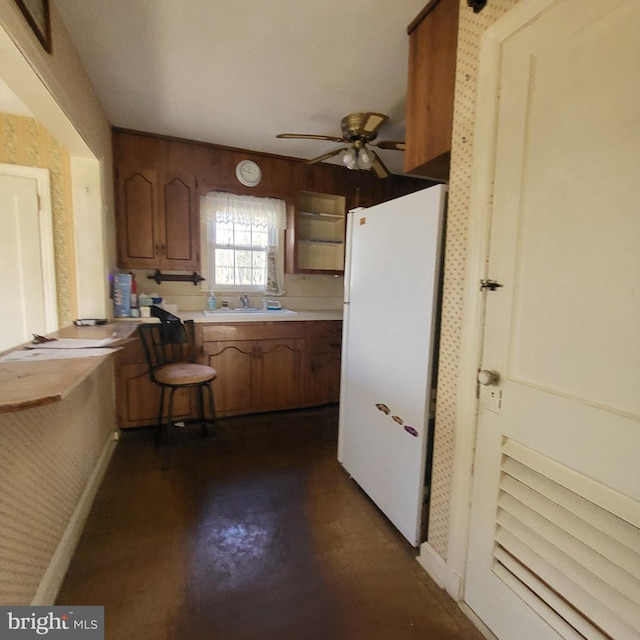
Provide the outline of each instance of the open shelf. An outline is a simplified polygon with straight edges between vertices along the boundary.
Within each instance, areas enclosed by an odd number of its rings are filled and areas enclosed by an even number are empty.
[[[327,272],[332,274],[344,272],[344,251],[346,208],[345,197],[311,192],[301,192],[296,225],[297,259],[296,272]]]
[[[319,219],[343,219],[345,214],[325,213],[304,211],[300,211],[299,214],[302,217],[309,217]]]

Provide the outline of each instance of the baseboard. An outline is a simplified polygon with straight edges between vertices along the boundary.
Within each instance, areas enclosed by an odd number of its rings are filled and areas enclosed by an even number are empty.
[[[109,437],[87,482],[77,505],[72,514],[47,568],[44,573],[31,603],[34,606],[53,606],[61,586],[80,536],[99,487],[110,461],[117,442],[117,431],[115,434]]]
[[[476,627],[483,636],[488,640],[498,640],[497,636],[494,635],[484,623],[466,603],[460,601],[459,606],[462,611]]]
[[[420,554],[417,558],[418,562],[434,581],[442,588],[457,602],[462,601],[462,581],[461,577],[452,571],[438,553],[426,542],[420,545]]]

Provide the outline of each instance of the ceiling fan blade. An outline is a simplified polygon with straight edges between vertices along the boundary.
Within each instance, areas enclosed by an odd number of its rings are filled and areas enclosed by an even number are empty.
[[[387,115],[374,112],[368,112],[363,114],[361,129],[362,133],[368,137],[373,138],[380,127],[389,119]]]
[[[344,142],[343,138],[339,137],[322,135],[316,134],[299,134],[283,133],[276,135],[276,138],[304,139],[325,140],[335,142]]]
[[[339,154],[349,147],[343,147],[324,154],[320,156],[306,161],[306,164],[314,164],[325,160]]]
[[[375,160],[372,166],[371,165],[371,170],[375,173],[378,178],[386,178],[390,176],[390,172],[376,153],[375,156]]]
[[[371,145],[382,149],[395,150],[399,150],[404,151],[406,148],[406,143],[403,141],[394,141],[386,140],[384,141],[372,142]]]

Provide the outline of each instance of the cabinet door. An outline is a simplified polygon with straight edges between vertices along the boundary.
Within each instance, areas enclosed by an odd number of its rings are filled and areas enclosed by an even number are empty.
[[[254,407],[253,397],[255,393],[252,373],[255,343],[251,341],[221,341],[217,342],[204,342],[203,349],[206,364],[213,367],[217,372],[217,376],[213,383],[217,415],[227,415],[235,413],[250,413]]]
[[[308,402],[315,404],[321,404],[339,401],[340,381],[341,346],[342,322],[336,321],[319,321],[308,323],[307,334],[308,369],[307,373],[308,377]]]
[[[122,268],[196,270],[200,269],[199,226],[199,207],[194,178],[190,176],[165,174],[153,169],[124,167],[117,168],[118,205],[117,209],[118,265]]]
[[[162,198],[162,229],[160,245],[161,258],[160,263],[165,269],[191,269],[198,270],[200,266],[199,229],[199,202],[197,196],[194,178],[189,176],[173,176],[167,175],[163,181]]]
[[[338,402],[340,393],[340,352],[336,353],[321,353],[311,354],[309,360],[309,402],[316,404],[321,404]]]
[[[118,265],[124,268],[157,268],[160,255],[160,234],[158,216],[159,203],[158,194],[158,176],[156,171],[151,169],[136,169],[125,167],[118,167],[116,174],[117,178],[117,206],[116,217],[118,248]]]
[[[262,340],[255,342],[255,352],[253,366],[253,377],[255,396],[255,405],[258,410],[275,410],[291,408],[300,404],[304,400],[303,363],[305,348],[305,340],[301,338]]]
[[[138,363],[119,364],[117,376],[117,389],[118,425],[123,428],[136,427],[157,424],[161,388],[150,381],[146,364]],[[193,391],[186,389],[180,389],[174,394],[173,407],[173,415],[176,420],[186,419],[197,415],[197,408]],[[163,415],[166,420],[168,406],[168,393],[167,391]]]
[[[449,171],[454,99],[459,0],[436,0],[431,2],[409,28],[410,37],[409,68],[406,115],[406,139],[407,143],[404,160],[405,172],[438,179],[448,179]]]

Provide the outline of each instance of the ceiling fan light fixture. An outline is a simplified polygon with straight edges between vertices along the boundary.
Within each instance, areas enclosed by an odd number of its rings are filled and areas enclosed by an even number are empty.
[[[346,149],[341,159],[343,164],[350,169],[356,169],[358,160],[358,150],[353,146]]]
[[[276,138],[294,138],[310,140],[322,140],[342,143],[346,145],[306,161],[306,164],[315,164],[338,156],[341,163],[351,170],[372,170],[375,175],[381,178],[385,178],[391,175],[378,154],[371,149],[369,145],[382,149],[397,150],[405,150],[405,142],[386,140],[375,142],[378,131],[389,119],[387,115],[375,112],[353,112],[344,117],[341,122],[342,137],[319,134],[300,134],[286,133],[278,134]]]
[[[370,169],[375,161],[375,154],[365,146],[364,146],[359,150],[357,162],[358,169]]]

